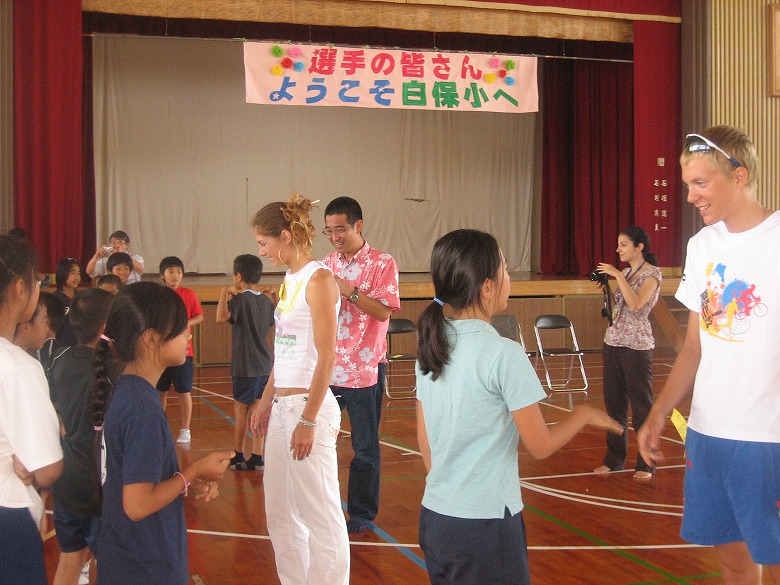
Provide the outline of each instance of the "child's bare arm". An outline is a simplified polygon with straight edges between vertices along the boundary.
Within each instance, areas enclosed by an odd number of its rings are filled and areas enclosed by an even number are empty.
[[[194,462],[182,471],[159,483],[146,483],[128,484],[123,487],[123,508],[130,520],[139,521],[160,510],[175,500],[192,482],[196,482],[199,490],[207,490],[205,499],[212,499],[219,492],[209,484],[218,480],[223,474],[228,465],[230,458],[236,454],[232,451],[212,453]]]
[[[216,323],[223,323],[229,321],[230,315],[227,305],[229,300],[236,294],[236,289],[232,286],[224,286],[221,291],[216,311]]]

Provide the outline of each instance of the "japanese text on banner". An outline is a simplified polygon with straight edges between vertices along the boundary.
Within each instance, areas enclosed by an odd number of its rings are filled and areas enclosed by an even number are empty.
[[[467,53],[453,53],[308,45],[299,45],[247,42],[243,44],[246,81],[246,102],[251,103],[288,105],[345,106],[355,107],[504,112],[538,112],[537,59],[532,57]]]

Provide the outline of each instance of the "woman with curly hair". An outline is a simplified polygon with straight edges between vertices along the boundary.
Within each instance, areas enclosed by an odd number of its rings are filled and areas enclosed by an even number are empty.
[[[342,585],[349,582],[349,544],[339,490],[336,448],[341,416],[338,404],[328,387],[336,362],[337,318],[340,306],[339,290],[332,272],[312,255],[312,240],[315,230],[310,217],[313,203],[294,193],[287,202],[270,203],[257,212],[252,222],[260,254],[274,266],[288,266],[275,313],[274,365],[262,398],[253,405],[252,426],[266,436],[266,465],[264,475],[265,503],[268,529],[274,549],[278,575],[283,585],[302,584]]]

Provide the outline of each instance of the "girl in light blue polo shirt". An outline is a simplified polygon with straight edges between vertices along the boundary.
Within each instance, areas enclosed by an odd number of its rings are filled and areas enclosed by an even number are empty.
[[[500,336],[490,324],[491,316],[506,309],[510,287],[506,261],[494,236],[477,230],[463,229],[446,234],[435,243],[431,259],[431,272],[436,295],[430,306],[423,311],[418,322],[419,347],[417,368],[418,440],[428,475],[421,510],[419,537],[432,584],[530,584],[518,467],[519,438],[534,458],[545,458],[562,447],[587,424],[621,434],[622,427],[602,411],[582,404],[552,428],[547,426],[536,402],[547,397],[521,345]],[[448,317],[444,317],[444,305],[448,305]]]

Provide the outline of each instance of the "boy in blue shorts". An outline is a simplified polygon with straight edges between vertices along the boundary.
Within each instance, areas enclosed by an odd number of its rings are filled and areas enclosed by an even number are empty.
[[[667,414],[691,389],[693,393],[686,444],[686,465],[682,538],[694,543],[714,546],[721,564],[724,584],[737,585],[761,583],[762,565],[767,565],[774,584],[780,585],[780,402],[777,391],[780,380],[780,345],[777,341],[780,314],[780,214],[764,207],[755,197],[757,157],[754,145],[744,133],[729,126],[717,126],[698,134],[689,134],[680,159],[683,181],[688,187],[688,201],[696,207],[706,226],[689,241],[684,272],[676,297],[690,310],[685,342],[664,388],[638,434],[641,456],[653,465],[664,460],[659,448]]]
[[[235,455],[230,461],[230,469],[251,471],[263,469],[263,436],[253,432],[252,451],[250,459],[245,459],[244,451],[248,426],[249,406],[262,395],[272,367],[273,361],[266,339],[270,328],[274,326],[274,303],[258,284],[264,268],[259,257],[246,253],[235,258],[233,269],[233,285],[222,288],[216,311],[216,323],[229,322],[232,326],[232,349],[231,372],[233,383],[235,423]]]
[[[89,288],[77,292],[73,298],[68,317],[78,345],[61,349],[53,358],[49,371],[50,393],[61,422],[62,434],[61,440],[64,457],[64,471],[53,488],[54,500],[53,515],[55,529],[61,552],[54,583],[76,583],[90,550],[94,552],[100,528],[101,504],[93,447],[96,433],[93,426],[91,402],[94,373],[93,359],[96,345],[104,328],[113,297],[112,293],[96,288]]]
[[[156,386],[160,393],[163,409],[166,408],[169,389],[172,383],[179,398],[181,424],[176,443],[183,444],[191,443],[191,433],[190,426],[193,406],[191,394],[192,390],[194,373],[194,354],[191,335],[189,335],[185,362],[179,366],[172,366],[165,369]],[[195,292],[191,289],[181,286],[184,275],[184,264],[178,257],[170,256],[162,259],[159,268],[159,273],[164,285],[174,290],[182,299],[187,309],[188,323],[188,334],[191,333],[191,328],[203,321],[203,311]]]

